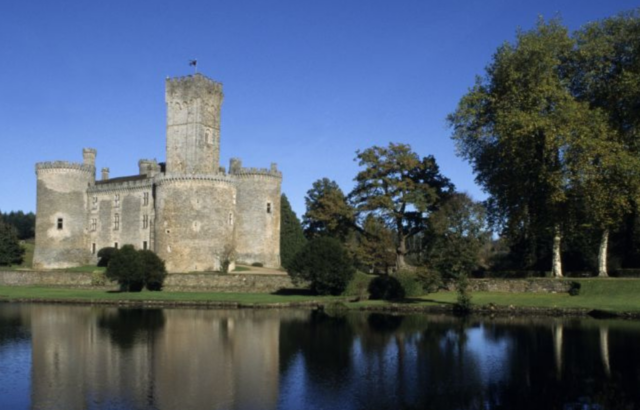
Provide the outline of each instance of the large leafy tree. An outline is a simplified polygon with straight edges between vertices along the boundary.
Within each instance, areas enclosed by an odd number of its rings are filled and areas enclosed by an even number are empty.
[[[349,233],[355,226],[355,212],[352,206],[348,202],[346,197],[336,182],[327,178],[323,178],[314,182],[311,189],[307,193],[305,198],[306,212],[303,216],[303,223],[305,235],[309,238],[320,236],[327,236],[332,237],[344,242]]]
[[[470,161],[476,174],[476,180],[490,195],[489,202],[493,220],[510,239],[535,241],[541,237],[553,236],[552,270],[553,276],[562,276],[560,249],[563,229],[571,218],[570,196],[584,171],[579,167],[585,164],[580,142],[600,137],[604,125],[600,116],[593,114],[588,105],[575,99],[570,90],[570,79],[566,76],[567,62],[571,60],[574,44],[565,27],[555,20],[547,22],[540,20],[535,30],[518,32],[515,44],[506,43],[499,48],[484,77],[478,78],[474,87],[462,98],[457,109],[449,118],[460,154]]]
[[[407,239],[425,230],[425,219],[428,214],[436,209],[442,200],[455,189],[453,184],[441,173],[433,155],[421,158],[406,144],[390,143],[388,147],[380,147],[376,146],[357,152],[356,160],[363,169],[355,176],[356,185],[350,194],[350,198],[360,215],[375,214],[396,232],[396,266],[399,271],[406,266],[405,257],[407,250]]]
[[[388,273],[396,263],[396,249],[394,232],[388,228],[383,220],[371,214],[366,216],[362,227],[362,231],[359,235],[355,254],[359,264],[363,265],[369,272],[378,273]]]
[[[586,223],[602,231],[598,256],[598,276],[607,276],[607,259],[608,239],[611,230],[621,225],[627,215],[637,211],[640,165],[640,9],[588,24],[575,34],[577,45],[567,72],[571,79],[572,92],[579,100],[587,102],[593,110],[605,116],[609,129],[598,141],[593,141],[590,145],[592,172],[585,179],[585,185],[582,195],[589,219]],[[634,229],[628,225],[627,230]]]
[[[0,220],[0,265],[6,265],[19,264],[23,261],[24,250],[20,245],[16,230],[13,226],[7,224]]]
[[[280,250],[281,264],[285,269],[289,268],[295,256],[302,248],[306,244],[306,240],[300,221],[291,206],[285,194],[282,194],[281,199],[281,219],[280,242]]]

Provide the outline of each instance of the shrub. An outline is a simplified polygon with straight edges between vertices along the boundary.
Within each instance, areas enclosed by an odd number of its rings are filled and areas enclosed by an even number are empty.
[[[372,299],[388,300],[403,299],[405,296],[405,292],[399,280],[394,277],[387,275],[381,275],[371,281],[369,287],[369,292]]]
[[[121,290],[132,292],[140,292],[144,286],[145,276],[144,267],[142,261],[137,252],[132,245],[125,245],[112,256],[107,267],[106,273],[106,277],[111,280],[117,281],[120,285]]]
[[[262,267],[264,266],[263,263],[259,262],[255,262],[251,264],[251,266],[256,267]]]
[[[355,271],[352,265],[352,262],[342,245],[337,239],[326,237],[319,237],[310,241],[297,253],[288,270],[289,274],[294,281],[309,281],[311,288],[315,293],[323,295],[338,295],[342,293],[353,276]]]
[[[347,285],[345,290],[343,293],[344,296],[353,296],[357,297],[362,300],[366,300],[370,297],[368,289],[371,281],[373,277],[364,273],[357,271]]]
[[[460,274],[455,283],[456,290],[458,294],[457,301],[455,308],[456,312],[467,314],[471,309],[471,295],[469,291],[469,282],[468,278],[466,274]]]
[[[424,293],[423,287],[415,273],[402,271],[397,273],[396,277],[404,291],[404,297],[415,297],[423,295]]]
[[[101,249],[100,249],[97,254],[97,255],[99,259],[97,265],[99,267],[107,267],[109,263],[109,262],[112,258],[118,251],[119,250],[113,247],[106,247]]]
[[[155,253],[149,250],[139,250],[138,254],[143,266],[144,276],[144,280],[146,288],[151,291],[162,291],[163,283],[167,275],[167,273],[164,261],[158,257]]]
[[[444,288],[444,283],[441,275],[438,271],[426,268],[427,267],[421,267],[416,271],[417,280],[421,283],[423,290],[427,293],[434,293]]]
[[[578,296],[580,293],[581,287],[581,283],[573,281],[570,283],[570,287],[568,291],[569,295],[574,296]]]

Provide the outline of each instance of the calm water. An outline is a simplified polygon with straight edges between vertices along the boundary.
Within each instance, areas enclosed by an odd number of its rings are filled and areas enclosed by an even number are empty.
[[[130,309],[0,303],[0,409],[11,409],[471,409],[637,409],[640,402],[640,322],[551,319],[461,319],[445,316],[397,316],[357,313],[333,316],[311,311],[238,310]]]

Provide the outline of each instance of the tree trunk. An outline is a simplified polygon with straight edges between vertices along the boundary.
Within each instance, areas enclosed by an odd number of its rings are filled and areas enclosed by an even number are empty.
[[[603,231],[600,244],[598,258],[598,277],[608,277],[607,266],[607,256],[608,242],[609,230],[608,228]]]
[[[557,224],[554,229],[553,247],[552,266],[552,277],[563,277],[562,271],[561,252],[561,240],[562,238],[560,228]]]
[[[402,227],[402,219],[397,219],[396,223],[397,227],[398,237],[398,242],[396,264],[396,274],[402,270],[406,267],[405,257],[406,251],[406,241]]]

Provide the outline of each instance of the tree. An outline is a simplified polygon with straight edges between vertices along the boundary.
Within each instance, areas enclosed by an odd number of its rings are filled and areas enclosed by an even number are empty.
[[[344,194],[336,182],[327,178],[323,178],[314,182],[311,189],[307,193],[305,198],[306,212],[303,216],[303,221],[304,231],[307,238],[312,238],[318,236],[328,236],[336,238],[344,242],[350,231],[355,225],[355,213],[353,208],[348,202]]]
[[[20,245],[16,230],[13,226],[7,224],[0,220],[0,265],[4,265],[9,266],[13,264],[19,264],[23,262],[24,249]]]
[[[396,248],[394,238],[394,233],[385,225],[384,221],[374,215],[369,214],[365,219],[363,225],[362,232],[359,236],[359,240],[356,247],[356,259],[372,273],[389,273],[390,269],[395,266],[396,258]]]
[[[490,240],[490,233],[487,228],[484,207],[479,203],[475,202],[465,193],[455,193],[443,203],[439,209],[429,217],[429,227],[426,237],[426,262],[429,267],[436,270],[446,279],[457,279],[464,275],[469,275],[481,266],[481,257],[483,248]]]
[[[3,214],[0,213],[1,219],[6,223],[12,226],[16,229],[17,235],[20,240],[30,239],[35,237],[35,214],[31,212],[25,214],[24,212],[20,211],[15,212],[11,210],[11,212]]]
[[[603,114],[610,128],[600,141],[600,148],[593,157],[592,165],[595,170],[586,181],[583,192],[589,217],[588,223],[602,231],[598,256],[598,276],[607,276],[607,251],[610,231],[624,222],[624,217],[634,211],[638,203],[638,177],[640,170],[640,110],[638,110],[640,89],[640,9],[589,24],[575,33],[577,47],[570,64],[571,85],[573,94],[580,100],[587,102],[593,110]]]
[[[144,275],[144,283],[146,288],[151,291],[158,291],[162,290],[163,284],[166,277],[167,273],[164,261],[158,257],[155,253],[150,250],[137,250],[138,256],[141,262]]]
[[[425,229],[425,219],[428,214],[436,209],[442,200],[455,189],[453,184],[445,177],[440,174],[439,168],[433,156],[419,158],[409,145],[390,143],[388,147],[375,146],[358,152],[356,159],[364,169],[358,173],[355,179],[356,185],[350,194],[350,198],[361,215],[375,214],[395,230],[396,238],[396,266],[398,271],[406,267],[405,258],[407,251],[406,240]]]
[[[320,236],[311,240],[297,253],[288,270],[289,275],[295,280],[310,281],[311,290],[320,295],[338,295],[342,293],[353,276],[355,272],[351,259],[342,245],[337,239],[324,236]]]
[[[121,290],[132,292],[140,292],[144,286],[145,280],[145,273],[143,263],[138,253],[132,245],[123,245],[111,258],[106,270],[106,277],[111,280],[119,283]]]
[[[470,161],[476,174],[476,180],[490,194],[489,205],[492,219],[507,237],[516,238],[524,231],[524,240],[535,243],[539,237],[553,236],[552,270],[553,276],[563,276],[560,254],[563,231],[571,211],[569,197],[578,181],[575,177],[585,170],[579,168],[584,162],[575,140],[596,138],[603,125],[599,116],[593,114],[587,104],[577,101],[570,91],[570,79],[566,77],[566,61],[570,61],[575,42],[570,38],[566,29],[556,19],[546,23],[540,19],[536,28],[527,32],[518,32],[515,44],[505,44],[499,48],[484,78],[478,78],[475,85],[461,100],[456,111],[448,117],[460,155]]]
[[[304,247],[306,241],[300,221],[294,211],[293,211],[286,195],[282,193],[281,200],[281,218],[280,241],[280,251],[281,265],[286,269],[287,269],[297,253]]]
[[[111,259],[118,251],[119,250],[114,247],[104,247],[99,250],[97,254],[98,260],[97,266],[100,267],[107,267]]]

